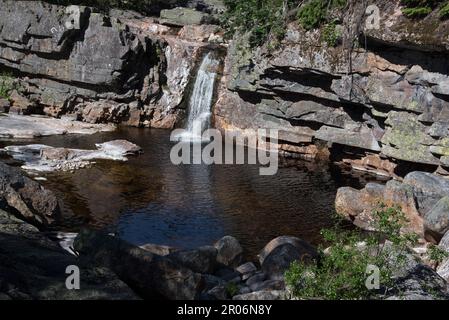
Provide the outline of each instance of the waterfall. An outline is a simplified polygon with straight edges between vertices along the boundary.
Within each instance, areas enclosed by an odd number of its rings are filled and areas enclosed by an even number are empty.
[[[209,52],[203,59],[197,74],[192,94],[189,101],[188,110],[189,114],[187,119],[186,132],[179,137],[181,140],[195,142],[201,141],[201,134],[210,127],[211,109],[214,91],[215,83],[217,76],[217,69],[220,63],[218,59],[215,58],[213,53]]]

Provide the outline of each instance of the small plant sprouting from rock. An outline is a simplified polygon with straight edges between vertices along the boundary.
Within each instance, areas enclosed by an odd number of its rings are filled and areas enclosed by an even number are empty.
[[[11,74],[7,73],[3,73],[1,74],[0,75],[0,98],[7,99],[9,99],[11,91],[16,90],[15,86],[14,79]]]
[[[428,258],[431,262],[436,264],[438,265],[445,261],[449,256],[449,253],[439,247],[435,245],[431,245],[428,249]]]
[[[422,18],[427,16],[433,12],[433,10],[446,1],[444,0],[402,0],[401,3],[406,7],[402,9],[403,14],[408,17],[413,19]],[[449,2],[447,2],[440,7],[439,14],[442,19],[449,17]]]
[[[233,297],[238,294],[239,290],[238,285],[232,282],[229,282],[226,286],[225,288],[228,295],[228,296]]]
[[[336,47],[341,39],[342,35],[341,30],[338,26],[336,22],[337,21],[332,21],[332,22],[328,24],[323,28],[322,35],[323,40],[331,47]]]
[[[445,3],[447,4],[444,4],[440,10],[440,17],[443,19],[448,19],[449,17],[449,2]]]
[[[285,275],[286,283],[295,297],[301,299],[357,299],[368,299],[381,295],[385,295],[394,285],[393,276],[401,270],[407,260],[408,248],[417,242],[417,236],[413,234],[405,234],[400,232],[402,228],[407,222],[404,214],[398,207],[389,207],[381,204],[372,212],[374,221],[372,227],[379,231],[369,234],[356,230],[345,230],[338,224],[332,229],[322,230],[323,239],[331,246],[327,249],[320,248],[320,257],[316,264],[306,264],[295,261]],[[379,277],[380,289],[374,291],[367,288],[366,284],[367,276],[366,272],[369,265],[378,267],[380,272]]]
[[[300,24],[307,30],[315,29],[319,27],[327,20],[329,15],[329,11],[335,9],[340,9],[345,7],[347,3],[347,0],[309,0],[300,7],[297,14],[298,19]]]
[[[222,18],[222,24],[227,32],[228,37],[237,33],[250,33],[250,44],[254,47],[259,46],[266,42],[271,33],[275,38],[278,39],[283,37],[285,30],[285,22],[283,14],[284,8],[284,3],[288,4],[294,2],[290,0],[247,0],[243,1],[239,0],[224,0],[227,10]]]

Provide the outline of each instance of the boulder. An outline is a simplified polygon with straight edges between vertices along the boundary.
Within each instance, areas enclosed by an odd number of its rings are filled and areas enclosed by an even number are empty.
[[[215,287],[220,286],[224,286],[226,283],[226,281],[216,276],[208,274],[204,274],[202,275],[203,279],[204,290],[207,291]]]
[[[257,273],[246,280],[246,285],[250,287],[255,284],[258,283],[265,281],[267,277],[265,273],[261,272],[260,272],[258,273]]]
[[[116,273],[118,277],[139,293],[145,298],[161,298],[177,300],[192,300],[199,297],[203,283],[200,275],[187,268],[180,265],[167,257],[158,256],[151,253],[115,237],[98,232],[83,230],[76,239],[74,244],[75,250],[79,253],[81,258],[85,259],[91,263],[100,266],[109,268]]]
[[[446,232],[446,233],[440,241],[438,245],[439,247],[449,253],[449,232]]]
[[[209,14],[192,9],[188,8],[178,7],[173,9],[162,10],[160,14],[161,22],[165,24],[177,26],[209,24],[215,21]]]
[[[257,270],[257,267],[252,262],[248,262],[236,268],[236,271],[240,273],[242,276],[242,280],[244,281],[251,277]]]
[[[400,300],[404,297],[409,297],[409,299],[414,296],[415,298],[424,297],[428,297],[432,299],[448,299],[449,297],[447,293],[447,282],[432,269],[430,267],[420,264],[418,264],[413,268],[404,276],[398,278],[395,282],[392,292],[390,292],[388,299],[393,300]]]
[[[293,261],[301,261],[305,263],[311,262],[318,257],[318,253],[316,249],[306,242],[298,238],[293,237],[283,236],[275,239],[266,245],[259,255],[259,260],[261,264],[263,272],[272,280],[282,280],[285,272],[290,266]]]
[[[437,271],[438,275],[444,279],[445,279],[445,281],[449,283],[449,258],[447,258],[443,263],[439,265],[436,271]]]
[[[217,257],[217,262],[226,266],[232,267],[236,267],[241,263],[243,253],[243,249],[237,239],[231,236],[226,236],[221,239],[217,241],[214,245],[218,252]]]
[[[282,245],[289,244],[296,248],[300,252],[301,252],[305,255],[309,254],[311,258],[317,257],[317,251],[313,246],[306,242],[298,238],[289,236],[280,236],[270,241],[263,249],[258,256],[260,264],[262,265],[267,257],[271,254],[273,250]]]
[[[212,300],[221,300],[221,301],[229,299],[228,298],[228,294],[226,288],[227,287],[223,285],[219,285],[207,291],[207,293],[208,297]]]
[[[263,291],[253,292],[246,294],[238,295],[233,297],[233,300],[240,300],[257,301],[280,300],[285,300],[286,298],[286,292],[284,291],[275,290],[271,291]]]
[[[424,218],[426,231],[438,239],[443,237],[449,230],[449,196],[445,196],[439,200],[431,210],[425,214]]]
[[[2,98],[0,98],[0,113],[8,113],[11,105],[9,100]]]
[[[217,249],[210,246],[200,247],[201,248],[191,250],[179,251],[173,253],[167,256],[169,258],[181,265],[192,270],[192,271],[203,274],[213,274],[216,267]]]
[[[225,267],[221,267],[223,268],[219,268],[215,273],[216,276],[226,281],[230,281],[235,278],[240,277],[241,274],[233,269],[231,268]]]
[[[0,253],[0,299],[53,300],[132,300],[140,298],[109,269],[89,266],[60,248],[57,243],[49,240],[36,228],[12,216],[4,211],[0,210],[0,242],[2,243]],[[66,268],[72,265],[78,266],[80,270],[80,290],[68,290],[65,285],[67,276]]]
[[[385,186],[371,183],[367,184],[364,189],[359,190],[349,187],[343,187],[338,189],[335,204],[337,213],[354,223],[358,227],[364,230],[374,231],[375,227],[372,214],[373,210],[377,209],[381,203],[390,206],[399,206],[406,216],[408,223],[403,227],[403,231],[408,232],[413,232],[424,237],[424,223],[423,218],[418,210],[413,187],[407,184],[394,180],[389,180]]]
[[[449,283],[449,257],[448,257],[438,266],[437,271],[437,273]],[[446,232],[446,233],[443,237],[438,245],[439,248],[445,251],[449,254],[449,232]]]
[[[60,210],[57,198],[52,192],[44,188],[38,183],[23,175],[20,169],[11,167],[0,162],[0,207],[7,208],[25,220],[33,224],[41,227],[50,225],[60,218]]]
[[[36,103],[32,102],[28,99],[22,95],[17,92],[17,90],[15,90],[10,94],[11,108],[10,106],[9,112],[17,114],[28,115],[35,113],[39,113],[36,109]]]
[[[445,196],[449,196],[449,179],[444,177],[429,173],[425,172],[416,171],[408,174],[404,179],[403,183],[412,187],[414,195],[415,195],[419,212],[424,215],[432,209],[436,204],[439,200]]]
[[[285,285],[284,281],[280,280],[266,280],[266,281],[254,283],[249,286],[252,292],[253,291],[268,291],[279,290],[283,290],[285,289]]]

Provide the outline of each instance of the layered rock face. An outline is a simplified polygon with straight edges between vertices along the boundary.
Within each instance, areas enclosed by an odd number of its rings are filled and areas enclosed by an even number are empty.
[[[219,99],[215,108],[216,126],[226,129],[270,128],[279,129],[281,149],[286,152],[308,158],[317,156],[320,145],[334,146],[334,160],[345,162],[357,168],[389,176],[394,175],[397,165],[409,162],[430,165],[434,169],[448,166],[449,116],[449,66],[447,62],[449,47],[449,22],[439,20],[437,12],[420,21],[410,20],[402,15],[399,1],[375,1],[380,10],[380,30],[372,29],[365,22],[365,7],[359,1],[345,13],[342,27],[345,32],[341,44],[334,48],[326,44],[320,31],[305,31],[295,23],[288,26],[287,34],[278,49],[263,47],[256,50],[250,49],[243,37],[231,43],[229,50]],[[358,39],[361,47],[346,45]]]
[[[19,77],[19,89],[11,94],[9,113],[40,113],[58,117],[65,114],[71,115],[76,119],[91,123],[124,123],[135,126],[172,128],[183,115],[189,84],[195,73],[197,63],[206,49],[220,39],[215,26],[189,24],[185,26],[169,26],[158,23],[158,18],[145,18],[132,13],[113,10],[107,15],[95,12],[92,8],[79,7],[79,12],[66,11],[66,7],[53,5],[38,1],[14,1],[0,0],[0,69],[7,69]]]
[[[402,182],[394,180],[389,181],[385,186],[380,184],[370,183],[363,189],[359,190],[349,187],[340,188],[337,194],[336,201],[336,209],[338,213],[350,219],[359,227],[369,230],[373,219],[372,214],[373,210],[379,207],[379,203],[383,203],[390,206],[399,206],[405,214],[409,222],[408,227],[409,230],[426,237],[431,242],[438,243],[445,234],[449,232],[449,180],[440,176],[424,172],[412,172],[406,176]]]

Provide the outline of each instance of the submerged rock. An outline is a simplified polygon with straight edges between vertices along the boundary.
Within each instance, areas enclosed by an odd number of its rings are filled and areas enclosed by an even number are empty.
[[[9,146],[4,148],[3,151],[10,155],[15,159],[26,163],[21,168],[28,170],[45,172],[60,171],[70,171],[75,170],[89,166],[96,160],[104,160],[127,161],[127,156],[140,154],[142,150],[139,146],[124,140],[116,140],[100,144],[96,144],[97,150],[88,150],[61,148],[56,148],[45,145],[38,144],[21,146]]]
[[[0,162],[0,207],[9,208],[25,220],[40,226],[48,225],[59,219],[60,215],[60,210],[57,198],[52,192],[41,187],[40,184],[23,175],[20,169],[14,168]]]

